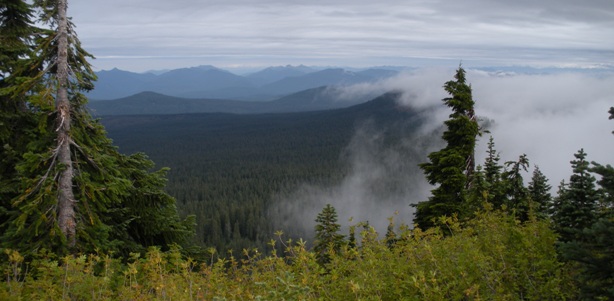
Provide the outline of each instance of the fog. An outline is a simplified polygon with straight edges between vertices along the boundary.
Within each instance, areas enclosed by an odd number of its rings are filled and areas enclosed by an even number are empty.
[[[524,176],[527,182],[536,164],[548,178],[554,194],[560,181],[568,179],[571,172],[570,161],[578,150],[583,148],[588,155],[588,160],[606,164],[614,163],[611,152],[614,148],[614,121],[608,120],[608,109],[614,105],[614,74],[570,73],[546,74],[506,74],[492,73],[476,70],[467,70],[467,81],[472,85],[476,111],[480,117],[491,121],[487,133],[480,137],[476,150],[476,161],[481,164],[486,154],[486,145],[490,135],[494,138],[496,150],[500,152],[502,162],[513,160],[526,153],[530,161],[530,171]],[[349,172],[341,182],[336,185],[321,187],[305,185],[298,189],[288,198],[279,203],[284,205],[275,209],[291,219],[293,226],[298,226],[308,233],[313,231],[314,220],[325,204],[330,203],[337,209],[340,224],[347,227],[350,217],[355,222],[368,221],[383,235],[388,223],[387,218],[397,213],[395,221],[411,225],[414,209],[409,205],[428,199],[432,187],[426,183],[422,172],[416,165],[426,160],[426,154],[443,146],[440,134],[434,134],[451,112],[440,99],[448,96],[442,87],[445,82],[453,79],[454,70],[437,68],[417,70],[375,83],[364,84],[334,89],[345,99],[351,99],[367,94],[379,94],[393,90],[402,91],[401,105],[419,109],[434,107],[425,118],[425,124],[416,131],[417,135],[407,137],[396,145],[383,147],[381,136],[383,130],[368,125],[358,128],[354,137],[342,157],[349,166]]]

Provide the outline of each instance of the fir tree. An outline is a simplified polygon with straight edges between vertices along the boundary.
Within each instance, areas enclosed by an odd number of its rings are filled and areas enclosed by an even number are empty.
[[[603,165],[596,162],[591,162],[593,166],[590,171],[598,174],[600,178],[597,183],[600,185],[599,192],[600,199],[599,206],[599,217],[614,218],[614,167],[608,164],[607,165]],[[614,107],[611,107],[608,112],[610,114],[609,118],[610,120],[614,119]],[[614,134],[614,130],[612,133]]]
[[[464,206],[463,207],[463,211],[468,212],[475,212],[481,208],[484,204],[484,202],[488,202],[491,196],[490,190],[491,188],[490,184],[486,180],[485,173],[483,170],[481,165],[478,165],[473,175],[472,185],[468,191],[468,196]]]
[[[416,209],[414,223],[423,228],[428,228],[434,226],[434,219],[440,216],[458,214],[462,216],[468,214],[462,210],[467,197],[467,190],[471,186],[472,176],[475,168],[474,157],[474,151],[479,129],[474,110],[471,87],[466,83],[465,70],[460,66],[455,73],[455,80],[446,82],[443,88],[452,96],[443,100],[446,105],[452,109],[451,117],[445,123],[447,129],[442,135],[447,144],[444,149],[428,154],[429,162],[420,164],[430,185],[437,185],[428,201],[421,202],[415,205]]]
[[[594,214],[597,219],[590,227],[579,232],[571,232],[578,235],[575,240],[567,237],[568,241],[561,244],[559,249],[562,257],[575,262],[578,269],[577,278],[582,298],[588,300],[614,300],[614,168],[610,165],[602,165],[592,161],[593,166],[588,170],[600,175],[598,192],[599,205]],[[576,188],[583,188],[587,194],[588,199],[580,204],[582,207],[576,208],[582,216],[592,205],[593,192],[591,188],[592,179],[584,174],[587,165],[584,159],[585,155],[582,149],[576,156],[577,160],[571,162],[578,168],[574,169]],[[614,119],[614,106],[609,111],[610,115],[609,119]],[[579,220],[588,222],[589,215]],[[561,211],[556,220],[562,220]],[[571,207],[567,212],[573,212]],[[568,201],[565,197],[563,201]],[[564,202],[565,206],[569,202]]]
[[[487,151],[487,156],[484,163],[484,179],[487,184],[488,190],[488,201],[493,204],[494,208],[499,208],[506,203],[505,188],[502,178],[502,174],[503,166],[499,164],[500,156],[496,150],[494,140],[492,136],[490,136]]]
[[[507,209],[515,213],[516,217],[521,221],[527,221],[530,207],[529,202],[529,191],[524,185],[524,180],[521,173],[522,171],[527,172],[529,165],[529,161],[526,155],[524,154],[519,157],[517,161],[509,161],[505,163],[506,167],[510,169],[503,172],[503,177],[505,182],[506,196],[506,205]]]
[[[6,137],[21,137],[22,141],[9,149],[10,159],[2,159],[1,181],[4,186],[0,191],[4,207],[0,247],[14,248],[28,254],[44,248],[58,253],[104,251],[114,250],[123,253],[138,251],[149,245],[187,244],[193,229],[193,219],[180,220],[175,205],[175,200],[164,192],[165,170],[150,173],[153,163],[141,154],[126,156],[119,153],[98,121],[93,119],[85,109],[86,98],[80,92],[92,89],[95,76],[87,60],[90,55],[83,50],[65,13],[67,2],[62,1],[34,1],[40,15],[38,22],[49,24],[54,30],[23,30],[21,41],[33,41],[32,50],[23,53],[17,62],[12,62],[0,89],[3,99],[28,103],[15,119],[23,128],[9,128]]]
[[[541,171],[537,165],[536,165],[532,175],[531,181],[529,183],[528,187],[528,191],[531,203],[536,215],[541,218],[546,218],[550,209],[549,209],[552,205],[552,196],[550,193],[551,187],[548,183],[548,179]]]
[[[603,217],[610,217],[614,216],[614,167],[608,164],[606,165],[602,165],[596,162],[591,162],[592,166],[589,170],[597,174],[601,177],[597,182],[599,185],[599,194],[598,216]]]
[[[16,173],[14,166],[19,161],[24,148],[30,139],[27,129],[35,126],[36,120],[32,114],[28,114],[26,106],[25,93],[10,95],[5,91],[21,77],[28,75],[18,73],[24,71],[22,58],[30,55],[34,48],[33,38],[37,30],[32,24],[31,19],[34,13],[28,4],[20,0],[8,0],[0,2],[0,233],[5,232],[4,224],[11,209],[10,200],[14,198],[19,192]]]
[[[589,227],[596,221],[596,211],[599,198],[595,185],[596,178],[589,173],[589,163],[586,159],[586,154],[582,148],[573,156],[577,159],[570,161],[573,169],[573,173],[570,177],[568,184],[560,187],[558,195],[554,202],[553,213],[552,217],[555,228],[560,236],[560,241],[565,242],[576,240],[581,240],[582,236],[579,232]]]
[[[605,218],[598,220],[588,228],[578,232],[578,235],[584,237],[580,240],[572,240],[561,244],[559,250],[565,260],[576,261],[578,269],[577,279],[583,300],[614,300],[614,220],[611,216],[609,219]]]
[[[315,238],[313,250],[315,252],[317,260],[320,264],[327,264],[330,260],[330,253],[339,251],[343,243],[344,235],[339,234],[340,226],[337,222],[337,214],[335,208],[328,203],[319,214],[316,219],[315,234]]]

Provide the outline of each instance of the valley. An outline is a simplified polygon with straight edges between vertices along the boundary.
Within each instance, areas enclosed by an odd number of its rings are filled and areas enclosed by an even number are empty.
[[[214,246],[220,251],[256,247],[265,250],[277,226],[296,237],[311,237],[311,233],[296,225],[288,227],[297,216],[278,216],[269,209],[304,184],[335,185],[349,172],[348,147],[357,130],[367,124],[383,133],[383,144],[396,145],[413,134],[428,114],[397,105],[399,93],[388,93],[365,103],[342,109],[296,113],[262,114],[227,114],[223,113],[158,115],[102,116],[102,121],[114,142],[122,153],[145,152],[159,167],[169,167],[167,191],[177,199],[181,214],[195,214],[197,219],[197,241],[199,245]],[[407,157],[418,156],[405,149]],[[300,217],[309,220],[315,220],[315,216]],[[397,182],[395,185],[411,185]]]

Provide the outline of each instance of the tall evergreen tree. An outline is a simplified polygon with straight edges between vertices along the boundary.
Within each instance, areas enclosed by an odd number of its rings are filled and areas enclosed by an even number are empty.
[[[7,88],[23,75],[17,76],[19,70],[24,70],[20,66],[23,57],[28,57],[34,47],[33,38],[37,30],[32,24],[33,11],[29,5],[21,0],[8,0],[0,2],[0,234],[5,231],[2,225],[7,220],[10,207],[10,201],[19,191],[16,184],[16,174],[14,166],[20,159],[20,153],[29,140],[27,129],[32,127],[35,123],[35,118],[26,112],[25,93],[11,97],[6,92]]]
[[[330,252],[338,252],[342,246],[344,238],[343,235],[339,234],[340,228],[337,219],[337,214],[335,208],[328,203],[319,214],[316,219],[315,234],[315,238],[313,250],[315,252],[317,260],[320,264],[327,264],[330,260]]]
[[[603,217],[614,217],[614,167],[608,164],[606,165],[602,165],[596,162],[591,162],[592,166],[590,171],[597,174],[601,177],[597,182],[599,185],[599,195],[598,216]]]
[[[537,165],[536,165],[533,172],[531,180],[528,186],[528,191],[533,210],[538,217],[542,218],[546,218],[550,209],[549,209],[552,205],[552,196],[550,192],[551,187],[548,183],[548,179],[541,171]]]
[[[444,89],[451,97],[443,99],[444,103],[453,110],[445,124],[447,129],[442,135],[447,144],[443,149],[429,154],[428,157],[430,162],[420,164],[430,185],[437,185],[428,201],[421,202],[415,205],[416,209],[414,223],[423,228],[428,228],[434,226],[434,219],[440,216],[458,214],[462,216],[466,214],[463,209],[465,205],[467,190],[471,186],[472,176],[475,168],[474,151],[479,129],[477,119],[474,112],[474,103],[471,88],[466,82],[465,71],[461,66],[456,70],[455,79],[444,84]]]
[[[599,217],[614,218],[614,168],[609,164],[603,165],[596,162],[591,162],[592,166],[590,171],[598,174],[600,178],[597,183],[599,184],[600,188]],[[610,114],[609,118],[610,120],[614,119],[614,107],[611,107],[608,112]],[[614,131],[611,132],[614,134]]]
[[[499,164],[500,156],[496,150],[494,140],[492,136],[490,136],[487,149],[487,156],[484,163],[484,180],[488,187],[487,191],[488,193],[487,198],[490,203],[492,203],[494,208],[499,208],[506,203],[505,186],[502,177],[503,166]]]
[[[614,168],[610,165],[602,165],[592,161],[591,171],[601,176],[597,183],[599,187],[599,206],[595,214],[598,219],[588,228],[579,233],[580,239],[571,240],[561,244],[559,249],[562,257],[575,262],[579,273],[576,274],[582,298],[588,300],[614,300]],[[610,115],[609,119],[614,119],[614,106],[609,111]],[[583,162],[575,164],[581,169],[587,165]],[[586,187],[590,187],[590,178],[583,181],[587,183]]]
[[[572,240],[561,244],[559,249],[561,254],[564,259],[577,262],[578,272],[576,275],[581,294],[582,300],[614,300],[614,217],[600,219],[587,228],[577,233],[582,236],[582,240]]]
[[[560,235],[560,241],[565,242],[576,240],[581,240],[582,236],[579,231],[590,227],[596,220],[596,212],[599,196],[595,186],[596,179],[590,172],[589,167],[589,163],[586,159],[586,154],[582,148],[573,156],[577,159],[570,161],[573,169],[573,173],[570,177],[569,182],[564,188],[559,190],[559,194],[555,200],[552,216],[555,228]]]
[[[528,220],[528,216],[530,207],[529,202],[529,190],[525,187],[522,172],[528,172],[529,161],[525,153],[519,157],[517,161],[509,161],[505,163],[506,167],[510,170],[506,170],[503,174],[506,192],[506,204],[507,209],[514,213],[519,220],[524,221]]]
[[[468,195],[464,209],[470,212],[475,212],[483,207],[484,203],[489,201],[492,195],[490,192],[492,186],[486,181],[485,172],[479,164],[473,174],[473,178],[471,187],[468,191]]]
[[[52,1],[35,1],[35,7],[41,13],[38,22],[49,24],[55,30],[23,31],[22,41],[34,40],[34,49],[20,56],[15,68],[7,72],[0,93],[4,99],[24,101],[27,105],[17,119],[26,126],[18,130],[10,128],[7,137],[14,137],[24,132],[24,142],[11,150],[15,160],[3,160],[2,183],[9,186],[1,190],[5,207],[0,246],[15,249],[28,253],[44,248],[61,253],[67,252],[116,250],[121,252],[140,251],[144,246],[187,242],[193,229],[193,219],[180,220],[175,207],[175,200],[163,192],[165,171],[148,172],[154,164],[141,154],[126,156],[119,153],[98,121],[94,120],[85,109],[86,98],[80,92],[92,89],[95,76],[87,60],[90,55],[83,50],[66,15],[66,0]]]

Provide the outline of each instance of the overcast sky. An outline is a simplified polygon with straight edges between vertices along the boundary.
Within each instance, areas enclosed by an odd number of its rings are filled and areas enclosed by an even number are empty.
[[[93,63],[96,69],[117,68],[134,71],[185,67],[208,64],[223,68],[244,67],[261,67],[290,64],[363,67],[381,65],[415,66],[456,65],[461,59],[466,66],[505,66],[514,65],[592,67],[614,64],[614,0],[471,0],[455,1],[405,0],[176,0],[106,0],[102,1],[69,1],[69,10],[85,48],[98,58]]]

